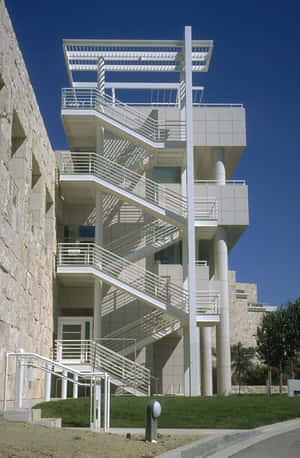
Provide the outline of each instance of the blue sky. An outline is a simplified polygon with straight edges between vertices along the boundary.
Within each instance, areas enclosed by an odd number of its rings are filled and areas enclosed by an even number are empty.
[[[108,2],[92,0],[54,0],[50,1],[32,0],[6,0],[6,2],[52,144],[55,149],[66,148],[66,142],[60,120],[60,88],[69,86],[62,51],[62,38],[183,39],[184,25],[192,25],[193,39],[214,39],[215,46],[209,72],[197,75],[196,83],[206,85],[204,102],[230,102],[243,103],[247,111],[247,147],[235,173],[235,178],[246,179],[249,186],[250,226],[230,254],[230,268],[236,270],[238,281],[258,283],[259,301],[277,305],[300,296],[300,248],[299,237],[300,215],[300,188],[299,181],[300,159],[300,94],[299,90],[300,74],[299,50],[300,46],[300,29],[299,25],[300,5],[297,1],[276,2],[272,1],[248,1],[217,0],[213,2],[191,1],[177,3],[167,0],[163,2],[120,1]]]

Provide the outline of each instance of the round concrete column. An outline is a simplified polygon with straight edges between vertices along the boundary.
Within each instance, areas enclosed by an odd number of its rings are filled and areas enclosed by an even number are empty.
[[[203,326],[199,329],[200,333],[200,341],[201,359],[200,357],[201,365],[201,392],[202,396],[213,396],[212,369],[212,356],[211,333],[211,328],[207,326]]]
[[[218,185],[225,185],[226,183],[226,173],[225,166],[224,151],[222,150],[216,150],[214,153],[214,165],[215,179]]]
[[[230,343],[230,327],[229,304],[228,275],[228,252],[226,236],[226,230],[222,227],[218,227],[214,240],[215,262],[215,276],[216,280],[219,280],[220,294],[220,322],[216,328],[216,339],[217,361],[217,390],[219,395],[228,395],[231,391],[231,366]]]

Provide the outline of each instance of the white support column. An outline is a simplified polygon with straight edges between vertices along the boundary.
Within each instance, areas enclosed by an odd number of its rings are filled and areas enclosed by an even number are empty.
[[[61,398],[63,399],[67,399],[67,378],[68,374],[67,370],[63,370],[62,386],[61,393]]]
[[[52,366],[51,364],[47,364],[46,366],[45,381],[45,401],[50,401],[51,395],[51,372]]]
[[[214,165],[215,179],[217,184],[221,185],[225,185],[226,183],[226,171],[225,167],[224,150],[220,149],[221,150],[216,150],[214,153]]]
[[[104,375],[104,432],[109,432],[110,426],[110,377],[106,372]]]
[[[199,334],[196,322],[196,292],[195,269],[195,238],[194,215],[194,162],[193,139],[193,123],[192,90],[192,35],[190,26],[185,26],[185,75],[186,127],[186,152],[187,174],[187,188],[188,204],[187,227],[188,249],[188,272],[189,294],[189,303],[190,307],[189,318],[189,340],[190,362],[190,395],[195,396],[200,395],[200,372],[199,341]]]
[[[212,366],[212,355],[211,332],[211,328],[207,326],[202,326],[200,329],[200,333],[201,363],[201,392],[202,396],[212,396],[213,394]]]
[[[76,374],[74,374],[73,379],[74,377],[73,390],[73,398],[77,399],[78,397],[78,375]]]
[[[230,343],[230,327],[229,304],[228,273],[228,253],[226,231],[223,227],[218,227],[214,241],[215,275],[216,280],[219,280],[220,290],[220,301],[221,305],[220,310],[220,322],[216,328],[216,339],[217,361],[217,390],[219,395],[228,395],[231,391],[231,366]]]
[[[15,389],[15,408],[22,408],[23,396],[24,374],[24,362],[22,357],[17,355],[16,360],[16,368]],[[25,352],[24,351],[23,349],[19,349],[17,353],[20,353],[20,355]]]
[[[189,397],[190,393],[190,360],[189,337],[189,330],[188,326],[184,326],[183,331],[184,358],[184,395]],[[183,282],[183,287],[188,291],[188,250],[187,235],[185,230],[182,241],[182,260]],[[184,197],[187,197],[187,188],[186,169],[185,167],[181,169],[181,192]],[[185,118],[185,112],[184,115],[183,121]]]
[[[27,408],[31,409],[32,407],[32,369],[33,369],[31,361],[28,361],[27,372],[27,396],[26,394],[27,400]]]
[[[102,306],[102,281],[95,279],[94,282],[94,297],[93,330],[93,339],[100,339],[102,334],[102,318],[101,320],[102,312],[101,313]],[[103,199],[104,195],[102,192],[96,191],[96,210],[95,233],[95,243],[99,246],[103,246]],[[97,134],[96,143],[97,149],[96,153],[99,155],[102,155],[104,151],[104,128],[98,126],[97,130]],[[99,58],[98,64],[100,65],[100,61],[103,61],[98,72],[98,88],[99,92],[104,94],[104,66],[103,68],[104,60]]]

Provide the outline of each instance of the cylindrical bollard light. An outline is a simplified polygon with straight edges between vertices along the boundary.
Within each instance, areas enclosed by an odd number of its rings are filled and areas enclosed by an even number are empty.
[[[152,400],[147,403],[146,410],[146,423],[145,440],[151,442],[156,442],[157,440],[157,433],[158,417],[160,416],[161,412],[161,405],[158,401],[154,400]]]

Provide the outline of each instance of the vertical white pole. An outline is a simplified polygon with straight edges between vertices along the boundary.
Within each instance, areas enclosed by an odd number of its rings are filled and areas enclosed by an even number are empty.
[[[223,227],[218,227],[218,229],[214,239],[215,257],[215,276],[218,281],[219,279],[220,291],[220,300],[221,304],[220,311],[220,321],[216,328],[216,339],[217,361],[217,389],[219,395],[228,395],[231,391],[231,366],[230,343],[230,327],[229,304],[228,273],[228,253],[226,231]]]
[[[97,385],[95,377],[93,381],[94,383],[94,396],[93,413],[93,429],[96,430],[97,428]]]
[[[27,407],[30,409],[32,406],[32,362],[30,361],[28,362],[27,371],[27,395],[26,393],[27,401]]]
[[[102,282],[96,279],[95,278],[94,285],[94,320],[93,339],[101,339],[101,314],[102,292]],[[95,234],[95,244],[101,247],[103,246],[103,193],[96,191],[96,211]],[[100,96],[105,96],[105,63],[104,58],[98,58],[97,79],[97,88]],[[96,152],[100,157],[104,152],[104,127],[97,127],[97,134],[96,143],[97,141]]]
[[[67,399],[67,378],[68,374],[67,370],[63,370],[62,386],[62,390],[61,397],[63,399]]]
[[[105,373],[104,376],[104,430],[105,432],[109,432],[110,426],[110,377],[109,375]]]
[[[73,376],[74,381],[73,386],[73,398],[77,399],[78,397],[78,376],[79,375],[75,374]]]
[[[199,334],[196,322],[196,292],[195,269],[195,238],[194,215],[194,162],[193,139],[193,122],[192,89],[192,35],[190,26],[185,26],[185,88],[186,110],[186,151],[187,173],[187,185],[188,207],[187,227],[188,245],[188,268],[189,290],[189,302],[190,306],[189,319],[189,334],[190,362],[190,395],[195,396],[200,395],[200,367],[199,344]]]
[[[101,380],[99,377],[97,385],[97,430],[100,430],[101,426]]]
[[[4,413],[7,409],[7,399],[8,381],[8,367],[9,355],[10,354],[6,353],[5,364],[5,374],[4,391],[3,409]]]
[[[15,404],[15,408],[22,408],[23,391],[24,377],[24,364],[23,357],[22,359],[20,355],[16,356],[16,387],[15,385],[16,391]],[[17,353],[21,354],[24,353],[24,349],[19,349]]]
[[[51,374],[52,366],[49,362],[46,366],[45,385],[45,401],[50,401],[51,395]]]

